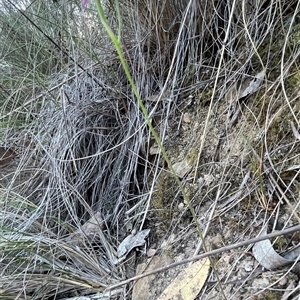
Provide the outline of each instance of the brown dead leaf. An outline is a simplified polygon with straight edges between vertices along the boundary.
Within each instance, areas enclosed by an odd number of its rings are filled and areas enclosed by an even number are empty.
[[[147,300],[151,299],[151,295],[156,292],[156,288],[154,283],[158,281],[159,279],[158,274],[154,274],[156,275],[152,275],[138,279],[133,288],[132,296],[132,300]],[[162,255],[154,256],[149,263],[145,263],[141,264],[138,265],[136,271],[136,275],[142,274],[145,270],[150,271],[157,269],[157,268],[166,266],[172,262],[172,259],[164,253],[160,254]]]
[[[189,266],[180,272],[178,275],[159,297],[158,300],[170,300],[175,299],[190,300],[194,300],[197,296],[201,290],[207,278],[209,271],[210,267],[210,263],[209,258],[205,258],[202,260],[200,260]]]

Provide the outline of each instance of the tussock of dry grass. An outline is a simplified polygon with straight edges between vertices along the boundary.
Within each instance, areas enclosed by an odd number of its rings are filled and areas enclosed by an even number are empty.
[[[118,61],[100,26],[94,28],[97,16],[90,10],[85,13],[92,23],[81,25],[75,23],[76,17],[84,24],[84,17],[75,11],[76,4],[71,2],[70,6],[61,4],[56,8],[70,25],[62,23],[61,34],[65,42],[60,44],[69,56],[55,52],[46,61],[49,40],[40,48],[31,46],[45,37],[34,28],[23,26],[25,21],[17,20],[11,25],[3,21],[19,16],[18,11],[8,10],[1,15],[2,31],[8,33],[1,41],[1,68],[5,68],[5,79],[0,79],[1,123],[1,141],[9,147],[14,147],[19,154],[18,163],[1,170],[0,226],[0,294],[10,298],[55,299],[77,295],[94,294],[124,279],[126,275],[124,266],[115,264],[117,246],[133,228],[139,229],[145,225],[154,226],[147,218],[152,194],[163,164],[159,156],[150,160],[149,147],[152,142],[144,119]],[[267,137],[275,120],[271,118],[279,105],[298,122],[297,96],[290,100],[289,90],[282,83],[289,72],[298,72],[297,65],[299,42],[287,43],[289,35],[296,39],[293,24],[298,18],[296,1],[269,2],[265,1],[179,1],[121,1],[123,47],[129,67],[143,99],[164,92],[161,102],[144,101],[149,113],[163,142],[169,143],[168,131],[190,94],[204,107],[209,103],[208,120],[225,108],[230,109],[231,102],[225,103],[227,90],[233,83],[266,69],[267,79],[258,100],[245,109],[255,113],[252,120],[256,131],[262,130],[262,139],[254,146],[268,154],[267,162],[271,169],[278,168],[271,161],[272,155],[288,141],[282,138],[281,145],[270,145]],[[104,223],[97,223],[98,234],[89,234],[82,229],[89,219],[100,212]],[[106,9],[113,27],[117,27],[118,21],[111,0]],[[28,17],[46,12],[33,5],[28,11]],[[220,182],[230,181],[232,173],[224,168]],[[117,291],[118,297],[125,300],[127,296],[125,288]],[[199,147],[199,136],[190,142]],[[8,44],[17,37],[20,44]],[[48,15],[52,12],[51,7],[44,6]],[[25,57],[32,55],[32,62],[27,62]],[[256,191],[260,192],[261,187],[258,179]],[[17,47],[23,50],[14,54]],[[196,172],[194,181],[199,180]],[[220,184],[219,194],[224,185]]]

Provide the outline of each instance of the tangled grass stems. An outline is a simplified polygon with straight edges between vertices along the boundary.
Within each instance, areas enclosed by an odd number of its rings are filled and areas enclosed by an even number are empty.
[[[24,250],[35,261],[33,269],[27,269],[27,275],[32,271],[37,271],[37,266],[42,264],[46,271],[54,268],[59,272],[63,272],[65,280],[76,274],[83,281],[94,281],[89,287],[96,286],[105,287],[109,282],[103,283],[107,278],[113,281],[114,276],[118,277],[114,264],[116,244],[115,237],[122,237],[126,232],[119,230],[117,225],[121,220],[125,220],[125,211],[130,208],[130,184],[133,170],[137,168],[138,153],[139,149],[134,147],[143,141],[139,136],[140,128],[144,127],[143,123],[138,125],[141,120],[138,113],[134,112],[138,109],[133,103],[127,108],[131,117],[131,122],[126,121],[126,115],[119,115],[123,108],[120,101],[102,100],[98,104],[87,101],[83,108],[79,98],[79,104],[58,108],[53,104],[41,115],[35,135],[29,128],[31,149],[23,155],[24,159],[22,168],[11,185],[11,190],[17,189],[27,194],[28,199],[32,199],[36,204],[35,210],[28,212],[27,217],[19,217],[20,209],[12,207],[18,211],[8,215],[8,205],[12,201],[7,201],[2,221],[11,224],[11,236],[4,236],[19,249],[19,253],[14,254],[7,248],[8,255],[14,255],[16,260],[7,260],[4,256],[4,261],[18,270],[20,270],[17,260],[22,259]],[[104,211],[109,214],[105,220],[109,232],[101,235],[99,241],[95,238],[85,241],[81,235],[89,234],[82,231],[76,235],[72,234],[97,211]],[[41,235],[41,241],[31,244],[30,249],[21,247],[13,237],[18,227],[21,235],[29,235],[33,241],[36,234]],[[31,173],[30,180],[21,181],[17,186],[14,185],[27,170]],[[34,156],[41,157],[38,166],[33,167]],[[100,245],[98,250],[94,250],[93,242]],[[74,246],[66,246],[74,241],[79,240]],[[141,140],[133,143],[133,137]],[[72,239],[65,240],[71,233]],[[6,285],[3,290],[9,289]],[[128,147],[132,149],[128,152]],[[21,224],[17,226],[16,222]]]
[[[100,19],[115,46],[123,68],[134,93],[138,102],[140,108],[146,121],[149,128],[168,166],[183,196],[185,202],[188,206],[191,212],[194,221],[197,227],[198,233],[200,238],[202,242],[203,247],[206,251],[206,246],[204,237],[194,209],[192,205],[188,195],[185,190],[179,178],[174,169],[170,159],[161,141],[161,140],[153,126],[148,113],[144,105],[135,83],[131,75],[127,64],[124,57],[120,42],[120,28],[118,39],[114,34],[109,26],[107,21],[101,4],[99,0],[96,0],[97,7]],[[176,43],[174,54],[174,59],[177,54],[176,49],[179,43]],[[172,62],[167,80],[170,76],[173,66],[173,62]],[[162,93],[157,101],[160,101],[164,89],[163,87]],[[185,22],[187,15],[186,13],[182,21]],[[180,32],[183,31],[179,29],[179,33],[178,42],[180,39]],[[189,10],[189,4],[186,8],[186,12],[190,11]],[[120,19],[121,17],[118,9],[118,18]],[[188,3],[191,4],[191,1]]]
[[[287,40],[285,47],[273,50],[278,40],[284,40],[284,31],[295,37],[292,24],[297,16],[296,11],[291,19],[289,9],[295,7],[294,1],[285,1],[280,8],[277,2],[267,6],[265,1],[254,1],[253,7],[244,1],[235,4],[230,1],[166,1],[158,4],[147,1],[119,1],[120,9],[116,12],[114,1],[110,1],[111,7],[107,6],[105,11],[111,18],[108,26],[118,31],[117,44],[136,88],[132,88],[102,28],[92,29],[97,23],[93,9],[87,11],[86,16],[91,22],[84,22],[72,1],[67,1],[75,15],[67,15],[66,6],[60,6],[62,16],[65,47],[69,46],[69,54],[87,70],[82,72],[74,61],[61,59],[60,54],[52,51],[48,61],[42,61],[49,45],[39,43],[41,38],[33,28],[19,23],[9,31],[19,29],[13,37],[20,36],[15,41],[25,54],[9,56],[10,52],[9,35],[2,36],[1,51],[4,55],[6,79],[1,78],[1,115],[5,116],[3,124],[8,120],[13,122],[1,128],[1,139],[9,147],[14,145],[19,155],[19,164],[1,170],[1,261],[1,296],[15,298],[19,295],[40,299],[44,296],[62,298],[77,294],[98,293],[126,278],[124,265],[114,265],[117,247],[131,229],[149,224],[147,207],[162,168],[159,155],[150,161],[149,145],[153,142],[146,123],[135,99],[142,100],[148,120],[157,132],[157,143],[167,144],[171,121],[185,104],[187,98],[191,93],[196,101],[204,101],[208,93],[212,113],[207,119],[211,120],[225,101],[228,109],[232,105],[226,97],[227,90],[233,83],[261,70],[262,65],[271,73],[281,64],[281,72],[274,74],[272,85],[277,87],[276,96],[264,104],[256,103],[246,109],[255,111],[255,105],[262,105],[261,114],[256,117],[256,124],[260,124],[265,111],[263,105],[268,105],[264,141],[266,150],[271,156],[279,147],[269,145],[266,136],[275,120],[270,117],[281,97],[280,84],[291,70],[296,71],[298,52]],[[235,164],[229,170],[224,168],[216,193],[224,198],[228,194],[226,182],[234,180]],[[85,229],[93,216],[96,220],[97,235]],[[36,95],[50,85],[51,94]],[[160,101],[152,102],[146,98],[160,94]],[[53,12],[49,8],[37,11],[35,15]],[[216,82],[212,98],[212,88],[202,82]],[[117,291],[125,300],[127,292],[125,288]],[[191,136],[191,148],[200,145]],[[280,62],[274,58],[284,48]],[[66,24],[72,24],[72,32],[68,34]],[[48,20],[43,16],[33,21]],[[279,165],[269,162],[274,170]],[[228,34],[227,42],[224,46],[226,29]],[[35,8],[33,3],[26,13]],[[36,58],[27,62],[25,57]],[[22,121],[17,129],[16,120]],[[13,18],[19,17],[14,10]],[[222,49],[225,57],[219,56]],[[198,168],[204,167],[201,160]]]

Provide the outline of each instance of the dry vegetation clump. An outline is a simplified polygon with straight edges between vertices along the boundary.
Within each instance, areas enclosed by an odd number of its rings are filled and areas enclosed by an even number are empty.
[[[136,261],[118,263],[117,247],[132,230],[151,229],[150,241],[156,245],[158,252],[168,250],[169,255],[189,255],[199,248],[194,221],[159,151],[152,151],[156,146],[114,49],[98,19],[93,2],[82,12],[79,1],[38,1],[30,3],[24,0],[18,7],[10,1],[6,1],[0,14],[0,57],[1,147],[19,155],[11,164],[0,164],[1,195],[0,200],[0,297],[7,299],[64,299],[75,296],[92,295],[101,299],[131,299],[132,283],[110,290],[111,286],[127,278],[130,266],[135,270]],[[203,1],[119,1],[119,15],[115,0],[105,3],[105,10],[113,30],[122,32],[122,48],[131,73],[152,122],[173,164],[187,159],[190,169],[181,179],[211,246],[234,243],[257,234],[270,216],[281,216],[287,226],[297,220],[299,153],[299,111],[298,96],[299,72],[298,1]],[[232,253],[235,263],[222,270],[217,263],[210,279],[213,283],[206,287],[199,299],[217,298],[225,294],[229,299],[236,294],[248,299],[251,282],[246,280],[225,290],[224,281],[234,276],[246,278],[239,268],[239,262],[244,263],[240,253]],[[250,81],[263,70],[265,75],[260,88],[241,97]],[[279,206],[282,196],[279,186],[285,191],[291,205]],[[149,292],[149,299],[157,299],[161,286]],[[254,293],[267,293],[273,282]],[[277,185],[269,178],[270,173],[276,178]],[[212,239],[219,235],[219,242]]]

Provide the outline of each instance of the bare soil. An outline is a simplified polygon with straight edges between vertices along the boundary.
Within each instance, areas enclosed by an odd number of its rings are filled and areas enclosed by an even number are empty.
[[[299,143],[292,131],[293,114],[299,115],[298,102],[293,103],[292,111],[284,98],[279,96],[276,100],[270,100],[270,95],[258,92],[245,99],[233,99],[227,94],[224,101],[217,102],[212,105],[205,135],[205,123],[210,108],[203,100],[208,91],[197,91],[187,99],[183,99],[178,115],[170,120],[164,144],[173,164],[186,159],[193,168],[182,177],[182,182],[189,195],[199,222],[205,234],[205,249],[209,250],[236,243],[258,236],[264,226],[274,219],[280,223],[278,230],[296,223],[297,204],[299,185],[297,179],[297,172],[287,172],[289,179],[285,179],[283,175],[288,168],[299,164]],[[263,269],[253,256],[250,245],[211,258],[213,266],[205,285],[197,299],[280,299],[298,285],[299,277],[289,266],[274,270]],[[200,240],[191,214],[180,193],[176,188],[169,170],[162,168],[160,176],[156,183],[149,214],[149,224],[152,228],[149,247],[156,249],[155,257],[149,258],[141,257],[142,262],[137,265],[137,274],[158,268],[194,255]],[[180,266],[139,280],[133,288],[133,299],[156,299],[184,266]],[[289,205],[283,200],[276,188],[271,188],[269,174],[273,175],[290,201]],[[194,171],[198,161],[199,150],[202,138],[206,139],[201,153],[197,172]],[[237,111],[227,111],[233,106],[238,112],[233,123],[231,118]],[[297,90],[290,89],[290,93],[298,98]],[[205,251],[202,245],[199,250]],[[290,183],[290,188],[285,188]]]

